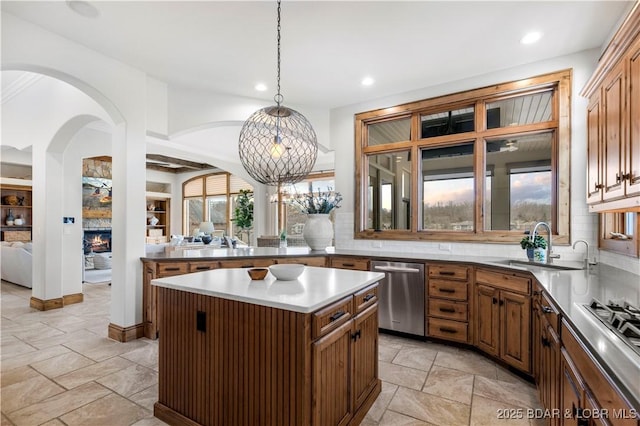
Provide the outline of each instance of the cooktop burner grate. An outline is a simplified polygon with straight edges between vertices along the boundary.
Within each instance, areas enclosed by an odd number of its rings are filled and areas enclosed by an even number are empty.
[[[593,299],[590,304],[584,306],[596,317],[619,337],[640,356],[640,309],[626,303],[622,305],[611,302],[604,304],[596,299]]]

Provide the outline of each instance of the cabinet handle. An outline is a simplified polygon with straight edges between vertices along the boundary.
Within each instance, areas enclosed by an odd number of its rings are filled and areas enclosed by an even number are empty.
[[[438,291],[445,293],[455,293],[455,289],[443,288],[439,288]]]
[[[604,188],[604,185],[602,184],[595,183],[595,190],[599,190]]]
[[[455,309],[451,308],[445,308],[441,307],[438,309],[442,312],[453,313],[455,313]]]
[[[495,297],[492,298],[492,303],[495,304],[499,303],[498,302],[497,298]]]
[[[368,294],[363,298],[364,302],[367,302],[375,297],[375,294]]]
[[[165,271],[178,271],[181,269],[178,267],[169,267],[165,268]]]
[[[504,304],[504,300],[500,300],[499,302],[499,306],[503,306]]]
[[[343,261],[342,266],[349,267],[355,267],[355,264],[353,263],[344,263]]]
[[[631,173],[626,173],[628,174],[623,174],[622,177],[623,180],[631,180],[632,176]]]
[[[352,340],[354,340],[355,341],[361,337],[361,330],[357,330],[354,334],[351,335]]]
[[[346,314],[346,312],[344,311],[337,311],[337,312],[330,316],[329,318],[330,322],[333,322],[337,320]]]
[[[252,264],[246,264],[248,265],[243,265],[240,267],[245,268],[252,268],[255,266]]]
[[[541,293],[541,291],[535,290],[534,289],[533,294],[534,296],[542,294]]]
[[[455,272],[451,271],[439,271],[439,275],[452,276],[456,275],[455,274]]]
[[[542,306],[541,308],[542,312],[546,314],[553,313],[553,309],[551,307],[547,306]]]
[[[616,173],[616,183],[620,183],[621,179],[621,177],[619,173]]]
[[[453,334],[457,333],[457,330],[449,328],[444,327],[440,327],[439,329],[441,332]]]
[[[208,270],[212,268],[209,266],[198,266],[197,265],[196,270]]]
[[[542,345],[546,347],[550,346],[550,344],[548,340],[549,339],[547,339],[543,337],[541,340]]]

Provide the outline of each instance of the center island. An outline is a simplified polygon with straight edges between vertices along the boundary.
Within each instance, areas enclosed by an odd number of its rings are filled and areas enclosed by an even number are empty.
[[[251,281],[246,268],[220,269],[152,280],[151,284],[158,287],[159,345],[159,398],[154,407],[154,415],[171,425],[358,425],[381,391],[381,383],[378,377],[378,282],[385,274],[379,273],[307,266],[298,279],[293,281],[278,281],[270,274],[263,280]]]

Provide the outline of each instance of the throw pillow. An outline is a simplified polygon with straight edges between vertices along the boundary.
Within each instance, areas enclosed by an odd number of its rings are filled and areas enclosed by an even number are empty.
[[[111,269],[112,267],[112,263],[111,254],[96,254],[94,257],[94,265],[95,269],[101,270],[102,269]]]

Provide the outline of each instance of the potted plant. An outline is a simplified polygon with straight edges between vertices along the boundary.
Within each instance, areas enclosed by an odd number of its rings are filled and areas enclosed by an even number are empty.
[[[520,242],[521,248],[526,250],[528,259],[532,262],[536,257],[536,249],[540,250],[541,249],[544,251],[547,247],[546,240],[541,236],[536,234],[534,238],[527,234]]]
[[[236,205],[234,211],[234,216],[231,220],[237,227],[239,231],[238,233],[247,233],[247,244],[250,244],[250,237],[249,232],[253,226],[253,220],[254,200],[252,191],[248,190],[240,190],[239,194],[236,201]]]
[[[323,192],[319,190],[297,195],[290,199],[289,203],[307,215],[307,219],[303,231],[303,238],[312,250],[323,250],[330,245],[333,238],[333,225],[329,218],[329,213],[340,206],[342,199],[341,193],[330,190]]]

